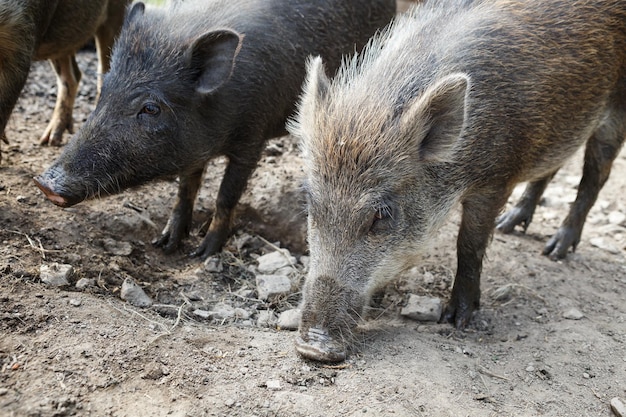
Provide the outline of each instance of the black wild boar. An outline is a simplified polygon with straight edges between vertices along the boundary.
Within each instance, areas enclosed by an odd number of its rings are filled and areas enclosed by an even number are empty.
[[[157,178],[179,175],[178,201],[157,244],[167,252],[173,252],[189,232],[194,203],[207,161],[219,155],[226,155],[228,163],[216,201],[215,211],[203,244],[192,254],[203,258],[219,250],[228,237],[233,210],[258,162],[266,139],[286,134],[285,120],[293,113],[305,74],[305,59],[312,54],[323,55],[332,71],[338,67],[343,56],[361,48],[375,31],[390,21],[395,12],[395,0],[199,0],[173,3],[167,10],[145,8],[141,3],[135,4],[129,12],[113,53],[111,70],[105,77],[101,98],[94,112],[65,148],[61,156],[35,182],[53,203],[66,207],[91,197],[115,193]]]
[[[114,39],[122,26],[125,9],[130,0],[85,0],[81,1],[61,0],[5,0],[0,3],[0,135],[4,138],[5,127],[21,91],[27,79],[31,61],[49,59],[57,77],[58,92],[54,113],[39,142],[60,146],[65,129],[72,132],[73,125],[72,110],[81,74],[75,59],[75,52],[91,38],[95,36],[98,55],[98,91],[102,85],[101,74],[109,70],[109,58]]]
[[[479,306],[482,260],[499,213],[517,182],[531,181],[531,203],[521,204],[527,211],[533,208],[549,179],[579,147],[586,143],[585,163],[577,200],[545,252],[559,258],[578,242],[584,220],[607,176],[626,134],[626,2],[618,0],[528,0],[519,2],[495,0],[441,0],[425,2],[401,17],[367,47],[359,58],[345,64],[332,81],[325,75],[321,58],[311,60],[299,112],[290,129],[302,142],[308,186],[308,236],[311,254],[310,269],[303,291],[302,318],[296,348],[303,356],[322,361],[344,360],[351,343],[351,331],[374,290],[408,266],[415,264],[454,206],[462,205],[462,218],[457,244],[458,263],[454,286],[442,319],[463,329]],[[505,216],[499,224],[516,224],[528,216]]]

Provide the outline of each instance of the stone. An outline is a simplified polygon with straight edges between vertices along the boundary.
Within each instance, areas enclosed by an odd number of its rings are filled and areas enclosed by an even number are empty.
[[[105,238],[102,242],[103,247],[105,251],[113,255],[120,256],[128,256],[132,253],[133,249],[132,245],[128,242],[122,241],[117,241],[113,239],[109,238]]]
[[[280,275],[257,275],[256,280],[257,292],[259,299],[266,301],[281,295],[289,294],[291,289],[291,281],[288,276]]]
[[[434,298],[410,294],[406,306],[403,307],[400,314],[411,319],[419,321],[438,321],[441,316],[443,308],[441,300],[438,298]]]
[[[579,320],[583,318],[584,314],[579,310],[575,308],[571,308],[562,313],[563,318],[571,320]]]
[[[281,390],[281,384],[279,380],[268,380],[266,383],[266,387],[270,390],[276,391]]]
[[[212,318],[218,320],[226,320],[231,319],[235,317],[235,309],[231,305],[224,303],[217,303],[210,312]]]
[[[620,249],[610,242],[601,237],[595,237],[595,238],[588,239],[592,246],[593,246],[608,252],[612,254],[618,254],[620,253]]]
[[[120,293],[120,297],[132,305],[138,307],[148,307],[152,305],[152,300],[136,282],[132,278],[128,277],[124,280]]]
[[[198,309],[196,309],[191,313],[198,317],[202,319],[209,319],[211,316],[211,312],[206,310]]]
[[[204,267],[207,272],[214,273],[219,273],[223,271],[223,265],[219,257],[209,257],[204,263]]]
[[[615,415],[617,417],[626,417],[626,407],[622,401],[617,397],[615,397],[611,399],[610,403],[611,409]]]
[[[282,330],[296,330],[299,328],[299,324],[301,317],[301,310],[297,308],[295,309],[291,309],[283,311],[279,316],[277,323],[277,327]]]
[[[72,265],[66,264],[62,264],[54,263],[49,265],[45,264],[40,266],[40,278],[43,283],[54,286],[62,286],[69,285],[68,278],[72,275],[73,271]]]
[[[620,211],[614,210],[616,211],[611,211],[608,215],[608,220],[610,224],[618,225],[622,225],[625,224],[626,220],[626,214],[625,214]]]
[[[258,266],[258,271],[262,274],[271,274],[280,269],[286,267],[290,267],[296,263],[296,258],[292,256],[288,250],[284,249],[280,249],[261,256],[257,258]]]
[[[76,282],[75,287],[80,290],[83,290],[87,288],[95,285],[95,279],[81,278]]]
[[[80,300],[71,298],[73,299],[71,299],[69,300],[69,304],[75,307],[79,307],[82,303]]]

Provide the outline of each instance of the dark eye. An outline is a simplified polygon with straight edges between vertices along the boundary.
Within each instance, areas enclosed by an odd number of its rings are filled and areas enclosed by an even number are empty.
[[[148,115],[155,116],[159,114],[161,110],[159,106],[157,104],[153,103],[145,103],[140,112],[140,114],[144,114]]]
[[[370,227],[370,232],[376,232],[381,231],[385,228],[389,226],[389,220],[393,220],[393,211],[391,207],[387,205],[382,205],[377,208],[374,214],[371,226]]]

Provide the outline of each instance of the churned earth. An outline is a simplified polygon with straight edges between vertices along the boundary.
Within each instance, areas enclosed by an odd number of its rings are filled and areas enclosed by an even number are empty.
[[[55,80],[48,63],[36,63],[7,128],[10,145],[3,145],[0,179],[0,416],[495,416],[612,416],[611,399],[626,400],[626,151],[616,160],[613,172],[589,216],[580,245],[565,261],[554,262],[540,255],[544,243],[557,228],[573,200],[581,171],[581,152],[555,177],[526,234],[495,235],[484,266],[482,308],[466,331],[456,331],[449,325],[411,321],[399,314],[410,293],[447,299],[454,275],[458,214],[449,220],[418,266],[390,283],[374,302],[358,334],[360,342],[346,362],[331,366],[300,359],[293,348],[294,332],[279,328],[274,318],[298,305],[307,262],[303,203],[299,191],[302,164],[295,141],[290,136],[271,141],[240,207],[237,231],[221,254],[204,263],[181,254],[168,257],[150,244],[164,226],[175,197],[175,182],[155,183],[114,196],[62,210],[45,200],[32,181],[62,150],[37,145],[54,105]],[[274,251],[286,247],[295,258],[289,265],[290,292],[266,301],[259,298],[255,280],[259,256]],[[202,240],[197,231],[209,217],[225,161],[211,161],[194,215],[194,230],[184,249],[189,252]],[[75,110],[75,128],[79,128],[95,104],[95,55],[82,51],[77,59],[85,72]],[[151,306],[140,308],[119,298],[124,281],[136,283],[151,298]],[[74,269],[65,286],[43,284],[42,269],[68,264]]]

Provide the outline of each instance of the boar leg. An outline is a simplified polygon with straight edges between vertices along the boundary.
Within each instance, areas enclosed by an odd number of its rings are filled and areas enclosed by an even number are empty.
[[[159,239],[153,242],[155,246],[163,248],[165,253],[170,254],[176,251],[180,246],[183,239],[188,236],[191,228],[193,209],[196,197],[202,182],[204,169],[195,171],[191,174],[180,177],[177,200],[169,219]]]
[[[547,186],[557,171],[555,171],[542,179],[528,183],[522,196],[512,209],[500,216],[496,221],[496,228],[500,231],[506,234],[511,233],[517,225],[521,225],[525,233],[532,220],[535,209],[539,202],[541,197]]]
[[[493,230],[495,219],[499,211],[506,201],[509,192],[474,194],[465,198],[463,202],[462,219],[457,244],[457,271],[450,299],[440,321],[454,323],[456,328],[462,329],[468,324],[474,311],[479,308],[480,296],[480,278],[482,267],[482,261]]]
[[[564,259],[570,246],[574,252],[579,242],[586,217],[589,211],[595,202],[600,191],[609,176],[613,162],[619,152],[626,133],[626,102],[621,109],[614,109],[612,117],[606,117],[587,142],[585,152],[583,172],[576,199],[570,208],[569,214],[555,234],[550,239],[544,248],[542,254],[553,260]]]
[[[202,243],[191,255],[192,256],[204,259],[220,250],[230,235],[231,229],[231,223],[235,207],[241,196],[247,184],[249,178],[256,166],[257,159],[255,159],[253,164],[246,162],[237,160],[231,157],[226,169],[224,175],[217,197],[215,211],[207,232]],[[256,154],[260,155],[260,151]]]
[[[0,24],[0,136],[1,142],[7,143],[5,132],[6,125],[10,117],[12,111],[26,82],[30,67],[33,50],[34,41],[33,36],[34,31],[31,26],[22,24],[18,21],[16,25],[12,26],[3,21]]]
[[[73,134],[73,119],[72,115],[75,98],[78,90],[78,85],[81,77],[81,73],[73,54],[72,54],[50,61],[52,66],[57,76],[57,84],[58,88],[55,108],[51,119],[46,129],[40,139],[40,144],[44,144],[48,143],[54,146],[59,146],[62,141],[62,136],[65,130]]]
[[[97,90],[96,102],[99,99],[101,91],[103,79],[103,75],[109,71],[110,67],[110,58],[115,39],[123,23],[127,2],[126,0],[108,0],[107,16],[102,25],[98,27],[95,34],[95,38],[98,57]]]

